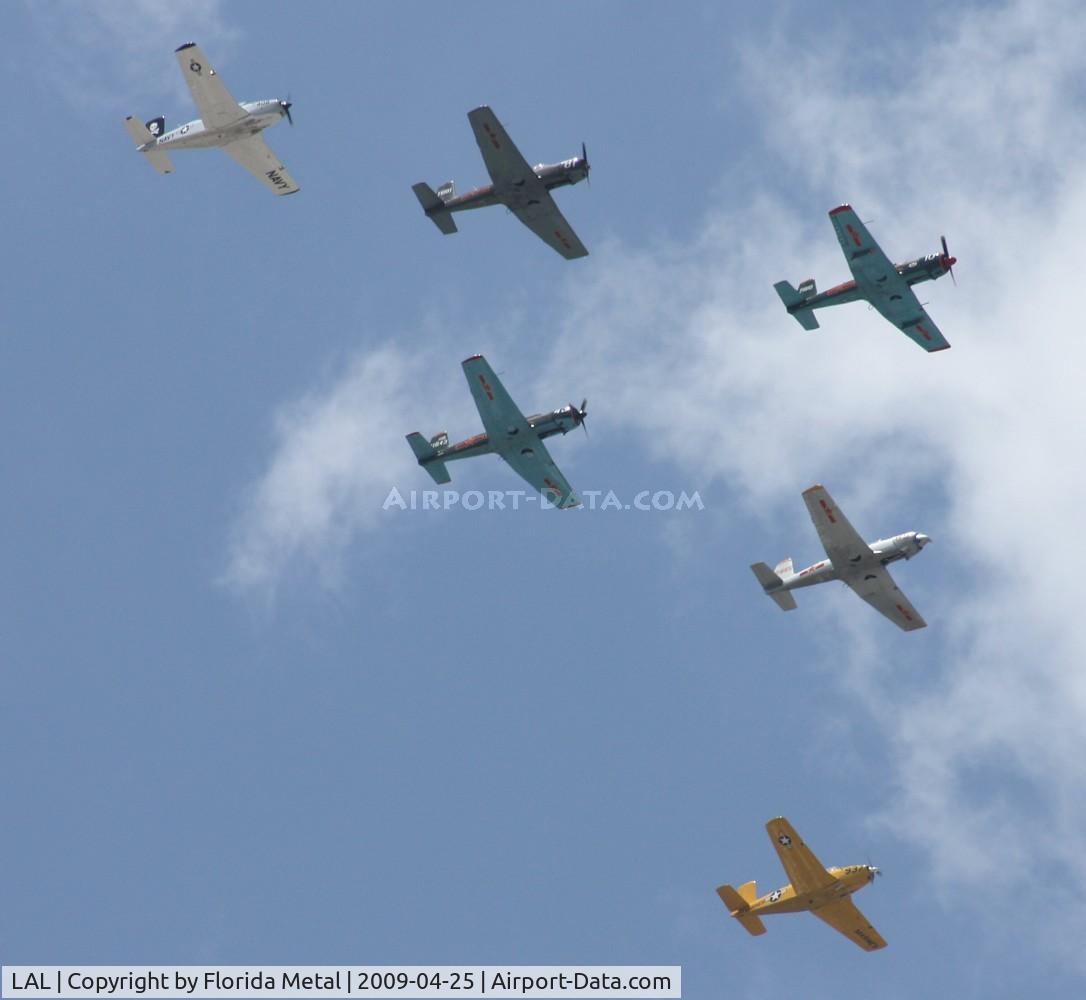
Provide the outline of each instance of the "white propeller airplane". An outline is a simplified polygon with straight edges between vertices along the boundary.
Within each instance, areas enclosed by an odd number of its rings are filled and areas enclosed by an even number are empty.
[[[924,628],[927,624],[894,582],[885,567],[891,562],[910,559],[921,551],[931,540],[927,535],[912,531],[868,544],[860,536],[821,485],[815,485],[804,491],[803,497],[828,558],[798,572],[794,571],[791,557],[781,561],[773,571],[763,562],[750,566],[766,593],[785,611],[795,610],[796,603],[791,590],[840,579],[873,607],[905,631]]]
[[[140,152],[144,153],[154,168],[164,174],[172,173],[173,167],[166,150],[220,147],[279,196],[297,192],[300,187],[258,133],[286,117],[292,125],[290,100],[273,99],[240,103],[233,98],[201,49],[191,41],[179,47],[175,54],[202,117],[165,133],[165,118],[161,116],[142,124],[130,115],[124,121]]]

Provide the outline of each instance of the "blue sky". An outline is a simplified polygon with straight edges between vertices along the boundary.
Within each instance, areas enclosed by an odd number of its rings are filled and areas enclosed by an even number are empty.
[[[8,5],[5,9],[5,278],[0,310],[3,718],[1,959],[6,963],[681,963],[687,997],[1013,996],[1082,989],[1086,883],[1081,600],[1080,241],[1086,218],[1082,58],[1086,18],[1074,3],[839,5],[815,18],[801,5],[580,5],[542,14],[530,6],[328,5],[303,19],[287,4]],[[427,489],[402,435],[479,429],[458,362],[483,351],[526,411],[590,399],[591,433],[556,440],[550,451],[578,489],[699,491],[706,509],[682,512],[384,512],[388,490]],[[489,102],[531,163],[589,150],[593,182],[557,194],[591,256],[567,264],[498,208],[463,217],[459,235],[444,238],[420,213],[410,183],[486,180],[465,112]],[[859,304],[829,313],[815,334],[785,316],[771,283],[814,276],[824,288],[847,275],[825,211],[850,200],[892,257],[905,260],[949,240],[960,284],[926,285],[922,297],[954,348],[930,358]],[[804,593],[787,617],[760,594],[748,564],[821,556],[799,492],[822,481],[868,538],[921,529],[936,543],[894,574],[931,627],[902,635],[837,586]],[[178,153],[168,178],[141,162],[121,124],[127,113],[177,124],[196,116],[172,50],[196,39],[239,100],[291,95],[295,122],[266,135],[303,190],[277,200],[218,151]],[[712,889],[721,882],[785,882],[762,824],[786,814],[827,864],[876,863],[886,875],[856,899],[891,947],[867,956],[810,918],[776,918],[756,941],[731,922]],[[452,466],[456,488],[517,489],[521,483],[494,458]]]

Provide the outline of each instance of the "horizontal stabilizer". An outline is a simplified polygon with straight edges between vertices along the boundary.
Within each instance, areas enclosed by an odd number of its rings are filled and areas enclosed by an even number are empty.
[[[416,456],[419,465],[423,467],[431,476],[437,484],[446,484],[451,482],[451,477],[447,469],[446,464],[438,459],[438,452],[419,432],[413,432],[405,437]]]
[[[757,936],[765,933],[765,928],[760,918],[754,914],[749,912],[749,901],[730,885],[722,885],[716,889],[718,895],[732,914],[750,934]],[[750,882],[741,887],[741,890],[754,889],[754,883]]]
[[[771,597],[783,611],[794,610],[797,606],[794,598],[790,592],[780,589],[784,583],[781,578],[764,563],[755,563],[750,566],[766,594]],[[779,571],[787,564],[790,571],[791,565],[790,559],[781,563],[778,567]]]
[[[151,164],[158,172],[165,174],[171,173],[173,169],[172,164],[165,152],[156,146],[156,138],[149,130],[145,124],[129,115],[125,120],[125,126],[140,151],[144,153]]]
[[[797,290],[787,281],[775,282],[774,287],[789,313],[807,330],[814,330],[820,327],[812,309],[803,305],[815,292],[815,285],[813,279],[809,279]]]
[[[457,227],[450,212],[446,211],[444,201],[425,182],[420,182],[413,185],[412,189],[428,217],[432,220],[442,233],[448,235],[458,232]]]

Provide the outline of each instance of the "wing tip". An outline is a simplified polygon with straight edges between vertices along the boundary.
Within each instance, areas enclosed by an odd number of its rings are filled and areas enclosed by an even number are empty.
[[[466,365],[471,362],[479,360],[485,360],[483,354],[475,354],[463,360],[462,365]]]
[[[175,52],[180,52],[185,50],[189,48],[195,47],[196,43],[191,41],[182,44],[175,49]]]
[[[935,353],[946,350],[950,349],[951,345],[948,343],[941,346],[934,347],[929,349],[927,353]]]
[[[809,487],[803,491],[803,495],[805,496],[814,492],[825,489],[825,487],[821,484],[816,483]]]
[[[833,209],[828,213],[831,217],[845,211],[852,211],[852,206],[848,203],[843,203]]]

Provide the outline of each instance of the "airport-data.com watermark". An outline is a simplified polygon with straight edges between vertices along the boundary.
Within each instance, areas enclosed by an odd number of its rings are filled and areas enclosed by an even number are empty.
[[[402,492],[393,486],[382,505],[383,510],[401,511],[462,509],[470,511],[487,510],[519,510],[523,508],[549,509],[565,506],[577,506],[576,502],[564,502],[558,491],[503,490],[411,490]],[[611,490],[583,490],[576,493],[582,507],[589,510],[644,511],[671,511],[704,510],[704,505],[699,491],[643,490],[624,498]]]

